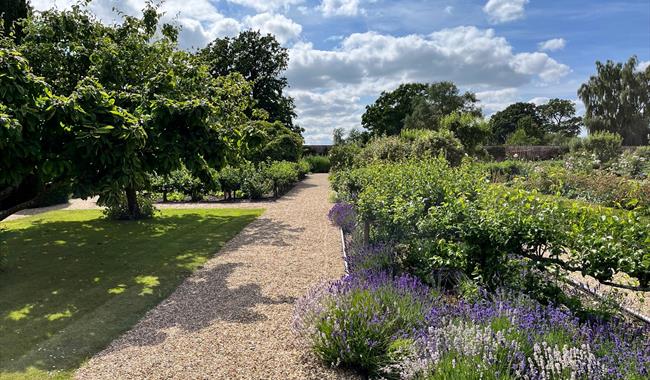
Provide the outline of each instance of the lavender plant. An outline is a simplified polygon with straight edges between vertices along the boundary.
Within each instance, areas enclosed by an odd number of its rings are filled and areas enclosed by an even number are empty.
[[[356,213],[353,205],[346,203],[335,203],[328,213],[328,218],[333,224],[342,228],[346,232],[351,232],[355,228],[356,224]]]

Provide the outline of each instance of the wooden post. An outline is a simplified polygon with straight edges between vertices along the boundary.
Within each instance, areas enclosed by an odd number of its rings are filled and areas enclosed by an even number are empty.
[[[369,243],[370,225],[370,223],[368,220],[364,220],[363,231],[363,243],[366,247]]]

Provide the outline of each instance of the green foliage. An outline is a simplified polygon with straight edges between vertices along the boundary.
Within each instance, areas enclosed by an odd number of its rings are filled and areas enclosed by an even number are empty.
[[[350,171],[339,173],[333,177],[333,187],[346,200],[354,203],[361,218],[373,222],[373,237],[380,241],[398,241],[404,259],[403,263],[408,270],[431,282],[430,275],[438,268],[452,268],[484,283],[496,285],[506,280],[513,269],[508,255],[518,255],[541,265],[558,265],[573,271],[578,270],[603,282],[611,281],[615,273],[623,272],[637,279],[642,287],[648,286],[650,279],[650,226],[634,213],[587,205],[520,189],[511,189],[490,183],[476,166],[468,165],[450,169],[444,160],[439,160],[401,163],[379,163]]]
[[[490,122],[491,128],[493,132],[494,143],[503,144],[510,134],[514,133],[519,128],[523,128],[529,136],[542,137],[543,133],[544,120],[539,113],[537,107],[531,103],[523,103],[522,102],[512,104],[505,109],[496,113],[491,117]]]
[[[293,99],[283,94],[288,83],[286,78],[280,75],[287,68],[289,56],[287,49],[281,46],[272,34],[262,35],[259,31],[247,30],[234,37],[217,38],[199,53],[202,59],[208,64],[210,73],[213,77],[225,76],[234,72],[240,73],[246,80],[253,84],[252,91],[252,96],[257,106],[267,112],[271,122],[279,121],[297,134],[301,134],[301,128],[292,122],[295,116]]]
[[[219,181],[221,189],[224,193],[224,197],[231,198],[236,198],[236,192],[241,189],[242,179],[243,181],[243,176],[241,168],[230,166],[224,166],[219,173]]]
[[[167,201],[167,195],[171,193],[178,193],[190,197],[191,201],[196,202],[202,200],[205,195],[209,192],[218,190],[218,186],[214,187],[210,187],[204,182],[195,176],[183,166],[181,169],[175,170],[164,176],[152,176],[150,181],[152,191],[162,194],[163,201]],[[212,183],[218,184],[216,178]]]
[[[247,164],[242,167],[242,174],[240,187],[245,197],[254,200],[263,198],[267,194],[273,189],[273,184],[268,175],[266,164],[263,163],[258,165],[251,164]]]
[[[310,172],[315,173],[328,173],[330,170],[331,164],[329,156],[315,155],[310,155],[303,158],[308,162],[310,166]]]
[[[425,94],[417,100],[412,112],[404,119],[404,128],[411,129],[429,129],[436,130],[441,128],[441,120],[452,113],[469,114],[475,117],[481,117],[481,111],[477,105],[478,101],[474,93],[468,92],[461,94],[459,90],[453,82],[436,82],[428,85]]]
[[[560,134],[561,136],[573,137],[579,134],[582,123],[582,118],[576,116],[576,112],[575,105],[572,101],[555,98],[549,100],[547,103],[537,107],[540,114],[545,119],[545,123],[549,132]]]
[[[402,84],[396,89],[390,92],[382,92],[378,99],[371,105],[366,106],[366,110],[362,117],[362,126],[376,136],[387,135],[397,135],[404,127],[404,122],[407,116],[411,114],[418,100],[422,97],[426,95],[427,85],[419,83],[409,83],[407,84]]]
[[[245,155],[247,159],[253,162],[260,162],[268,160],[277,161],[297,161],[300,157],[302,150],[303,139],[300,135],[284,125],[280,122],[271,123],[266,121],[256,121],[253,126],[255,132],[251,138],[255,140],[255,144],[251,143],[252,148],[250,152]]]
[[[11,170],[14,177],[0,180],[1,186],[35,187],[31,199],[40,193],[39,187],[54,186],[61,182],[72,182],[75,191],[83,196],[99,194],[103,201],[117,205],[122,192],[126,192],[130,210],[136,211],[134,192],[148,189],[147,172],[164,176],[184,167],[208,187],[215,188],[216,171],[228,161],[238,159],[250,134],[249,121],[251,114],[251,86],[238,72],[224,73],[224,77],[214,77],[199,57],[178,49],[176,43],[178,29],[170,25],[161,25],[162,35],[155,35],[161,15],[155,6],[148,4],[140,17],[124,16],[118,24],[102,25],[85,6],[77,5],[68,10],[53,10],[37,13],[25,23],[25,36],[19,48],[33,65],[35,73],[46,78],[56,93],[66,95],[61,98],[51,95],[45,84],[33,79],[25,63],[13,68],[23,71],[25,80],[32,83],[32,96],[22,99],[39,103],[29,107],[30,127],[21,129],[22,140],[29,144],[41,144],[24,149],[14,133],[11,142],[17,149],[9,150],[9,163],[24,161],[29,168],[31,178],[20,178],[22,170]],[[296,142],[292,135],[271,142],[270,147],[295,157],[299,156],[301,141]],[[9,116],[15,114],[15,108],[27,105],[2,103],[0,112]],[[14,208],[1,207],[10,211],[22,204],[18,198],[9,202]],[[12,69],[5,65],[1,74],[9,75]],[[34,137],[33,132],[47,132],[43,138]],[[23,92],[28,89],[18,81],[10,86],[18,84]],[[14,117],[7,117],[7,126]]]
[[[105,217],[112,220],[122,220],[145,219],[153,218],[157,210],[154,205],[153,200],[149,194],[138,193],[136,197],[137,209],[137,213],[135,216],[130,209],[126,197],[123,193],[118,193],[120,194],[103,201],[98,201],[98,205],[106,207],[103,211]]]
[[[354,143],[335,144],[330,150],[328,155],[331,164],[331,168],[333,171],[346,168],[350,168],[354,166],[357,155],[361,153],[362,149],[358,144]]]
[[[3,31],[5,36],[13,36],[14,40],[19,41],[22,36],[22,28],[21,21],[27,18],[31,12],[31,8],[27,0],[0,0],[0,13],[2,16]]]
[[[616,133],[604,132],[596,132],[589,135],[582,143],[582,147],[586,152],[594,154],[597,159],[604,163],[609,162],[619,156],[622,150],[622,137]]]
[[[638,59],[634,56],[624,63],[616,63],[612,61],[608,61],[604,64],[598,61],[596,63],[597,74],[593,76],[578,89],[578,95],[585,105],[585,124],[590,133],[605,131],[622,135],[624,145],[647,145],[649,141],[650,129],[650,67],[646,67],[645,70],[637,70]]]
[[[271,181],[274,195],[276,198],[281,194],[287,191],[299,178],[299,173],[295,163],[284,161],[270,163],[266,169],[266,176]]]
[[[481,145],[487,142],[491,135],[490,124],[474,114],[470,113],[464,113],[454,112],[441,118],[440,123],[440,128],[453,132],[454,136],[459,139],[467,152],[472,153],[476,153]]]
[[[505,142],[505,145],[516,146],[539,145],[541,141],[539,138],[532,136],[528,135],[525,128],[517,128],[513,133],[508,136]]]
[[[459,165],[462,159],[465,155],[465,150],[460,140],[456,138],[453,132],[442,128],[441,130],[424,133],[413,141],[413,149],[412,158],[424,159],[438,156],[442,156],[453,166]]]

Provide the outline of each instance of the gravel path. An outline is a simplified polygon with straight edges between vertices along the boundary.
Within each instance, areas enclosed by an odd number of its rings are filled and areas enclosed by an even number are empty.
[[[276,202],[245,204],[210,204],[205,207],[265,207],[266,212],[237,235],[212,259],[180,285],[172,295],[152,310],[132,329],[86,363],[76,374],[77,379],[348,379],[353,375],[329,369],[316,362],[300,344],[290,329],[294,301],[317,282],[340,277],[343,273],[338,230],[327,222],[326,213],[329,207],[327,175],[312,175]]]

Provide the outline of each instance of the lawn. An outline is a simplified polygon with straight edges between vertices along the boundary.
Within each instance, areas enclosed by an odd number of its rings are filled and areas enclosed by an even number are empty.
[[[152,220],[132,222],[107,221],[98,210],[70,211],[55,211],[14,221],[0,223],[0,248],[9,255],[4,271],[0,272],[0,379],[15,379],[53,377],[67,379],[83,362],[137,322],[145,313],[169,295],[191,272],[199,267],[245,226],[261,214],[263,210],[207,209],[167,210]]]

